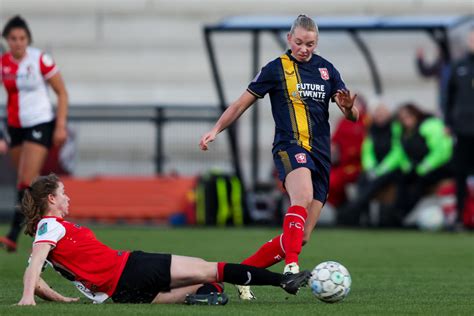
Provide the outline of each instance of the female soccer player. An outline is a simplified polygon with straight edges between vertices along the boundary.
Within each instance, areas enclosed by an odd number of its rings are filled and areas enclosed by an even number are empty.
[[[243,261],[244,264],[260,267],[269,267],[285,258],[284,273],[294,273],[299,271],[298,256],[304,243],[308,241],[319,217],[321,209],[327,198],[330,166],[330,135],[328,106],[331,99],[336,103],[346,118],[353,121],[357,121],[359,114],[354,104],[355,96],[351,96],[335,67],[328,61],[312,52],[316,49],[318,38],[318,29],[314,21],[306,15],[300,15],[294,22],[287,37],[289,50],[263,67],[242,95],[226,109],[211,131],[202,136],[199,147],[203,150],[207,150],[210,142],[214,141],[217,135],[231,124],[259,98],[263,98],[265,94],[269,93],[276,127],[273,148],[274,161],[280,177],[290,197],[291,205],[286,214],[283,225],[283,234],[275,237],[264,245],[252,256]],[[253,295],[248,287],[239,288],[241,299],[254,299]]]
[[[63,218],[68,215],[69,200],[63,184],[55,174],[39,177],[25,191],[22,203],[22,209],[26,217],[26,234],[34,237],[33,247],[29,265],[25,272],[23,296],[17,305],[35,305],[34,294],[46,300],[65,302],[73,302],[79,299],[65,297],[50,288],[40,275],[45,262],[49,263],[63,276],[74,283],[83,294],[96,302],[100,303],[111,297],[114,302],[123,303],[173,303],[186,302],[190,304],[225,304],[227,300],[222,287],[214,282],[227,282],[237,284],[270,285],[282,287],[289,294],[296,294],[299,288],[307,283],[311,273],[306,271],[293,275],[283,275],[259,268],[238,264],[207,262],[202,259],[168,254],[120,251],[111,249],[96,239],[92,231],[85,227],[67,221]]]
[[[24,189],[29,186],[32,180],[39,175],[52,144],[59,147],[64,143],[67,137],[66,122],[68,103],[67,92],[62,78],[52,58],[38,49],[31,47],[32,39],[31,33],[26,21],[19,16],[15,16],[8,21],[3,30],[2,35],[8,43],[9,51],[0,56],[0,78],[8,95],[7,106],[7,127],[10,138],[9,151],[14,165],[17,171],[17,177],[18,203],[20,203]],[[10,252],[16,251],[18,237],[23,225],[24,218],[22,213],[17,209],[14,214],[10,230],[6,237],[0,237],[0,243]],[[48,83],[57,95],[57,104],[56,119],[49,99],[47,88]]]

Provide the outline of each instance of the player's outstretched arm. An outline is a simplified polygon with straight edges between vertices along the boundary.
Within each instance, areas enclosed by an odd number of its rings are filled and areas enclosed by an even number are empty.
[[[50,250],[51,250],[51,245],[46,243],[42,243],[33,245],[33,247],[30,262],[25,272],[23,280],[24,288],[22,297],[18,304],[19,305],[36,305],[34,298],[35,290],[37,286],[39,281],[42,268]]]
[[[78,297],[73,298],[64,296],[59,293],[55,291],[40,277],[37,285],[35,289],[35,294],[41,298],[48,301],[63,302],[67,303],[79,301]]]
[[[79,300],[79,298],[74,298],[66,297],[58,293],[51,288],[40,276],[43,266],[51,248],[51,244],[34,244],[29,265],[24,274],[24,289],[22,298],[17,305],[36,305],[34,298],[35,294],[44,300],[62,302],[74,302]]]
[[[232,124],[236,120],[255,102],[257,98],[246,90],[239,98],[228,107],[220,117],[213,128],[208,132],[202,136],[199,145],[202,150],[207,150],[210,142],[214,141],[217,135],[218,134]]]
[[[358,94],[354,94],[354,96],[351,96],[351,94],[349,90],[338,90],[334,96],[334,99],[339,108],[344,115],[346,119],[350,120],[354,122],[358,120],[359,116],[359,114],[358,109],[354,106],[354,102]]]

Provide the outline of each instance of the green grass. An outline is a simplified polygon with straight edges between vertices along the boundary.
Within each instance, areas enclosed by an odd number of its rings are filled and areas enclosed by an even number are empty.
[[[232,285],[226,287],[231,300],[227,306],[210,307],[175,305],[168,306],[104,304],[92,305],[83,296],[80,303],[66,304],[44,302],[38,298],[36,307],[17,307],[12,305],[18,301],[22,292],[22,277],[29,252],[31,241],[26,237],[22,238],[19,253],[14,255],[0,252],[0,315],[21,315],[25,314],[48,315],[66,314],[71,315],[185,314],[200,315],[220,314],[289,315],[416,315],[474,315],[474,234],[424,233],[412,231],[376,231],[319,229],[314,234],[311,241],[303,250],[300,263],[302,267],[310,269],[321,261],[334,260],[341,262],[350,270],[353,282],[351,293],[343,303],[327,304],[317,301],[306,287],[296,297],[288,297],[281,289],[269,287],[253,287],[258,300],[251,302],[240,302]],[[254,251],[262,243],[278,233],[277,229],[172,229],[157,227],[136,228],[118,227],[94,227],[97,237],[114,248],[163,252],[202,257],[209,260],[221,260],[231,262],[238,262]],[[70,296],[80,296],[79,292],[67,281],[50,269],[42,275],[57,291]],[[276,271],[282,271],[282,263],[272,268]],[[5,231],[7,227],[1,226],[0,231]]]

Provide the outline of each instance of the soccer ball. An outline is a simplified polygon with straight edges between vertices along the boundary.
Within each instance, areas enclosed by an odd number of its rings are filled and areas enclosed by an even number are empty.
[[[351,277],[347,269],[340,263],[333,261],[327,261],[319,264],[313,269],[311,277],[309,281],[309,286],[313,294],[320,300],[327,303],[333,303],[341,301],[348,295],[351,285]]]
[[[444,213],[440,205],[432,205],[422,208],[417,219],[417,223],[418,227],[422,230],[429,231],[437,231],[442,229],[444,224]]]

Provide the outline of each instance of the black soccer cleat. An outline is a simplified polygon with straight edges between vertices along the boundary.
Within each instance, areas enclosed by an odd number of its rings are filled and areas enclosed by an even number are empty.
[[[289,274],[283,275],[282,280],[280,284],[280,287],[290,294],[296,295],[300,287],[305,286],[306,286],[311,276],[311,272],[307,270],[294,274]]]
[[[213,293],[205,294],[188,294],[185,299],[185,304],[190,305],[223,305],[227,304],[228,300],[228,296],[224,293],[220,293],[212,292]]]

